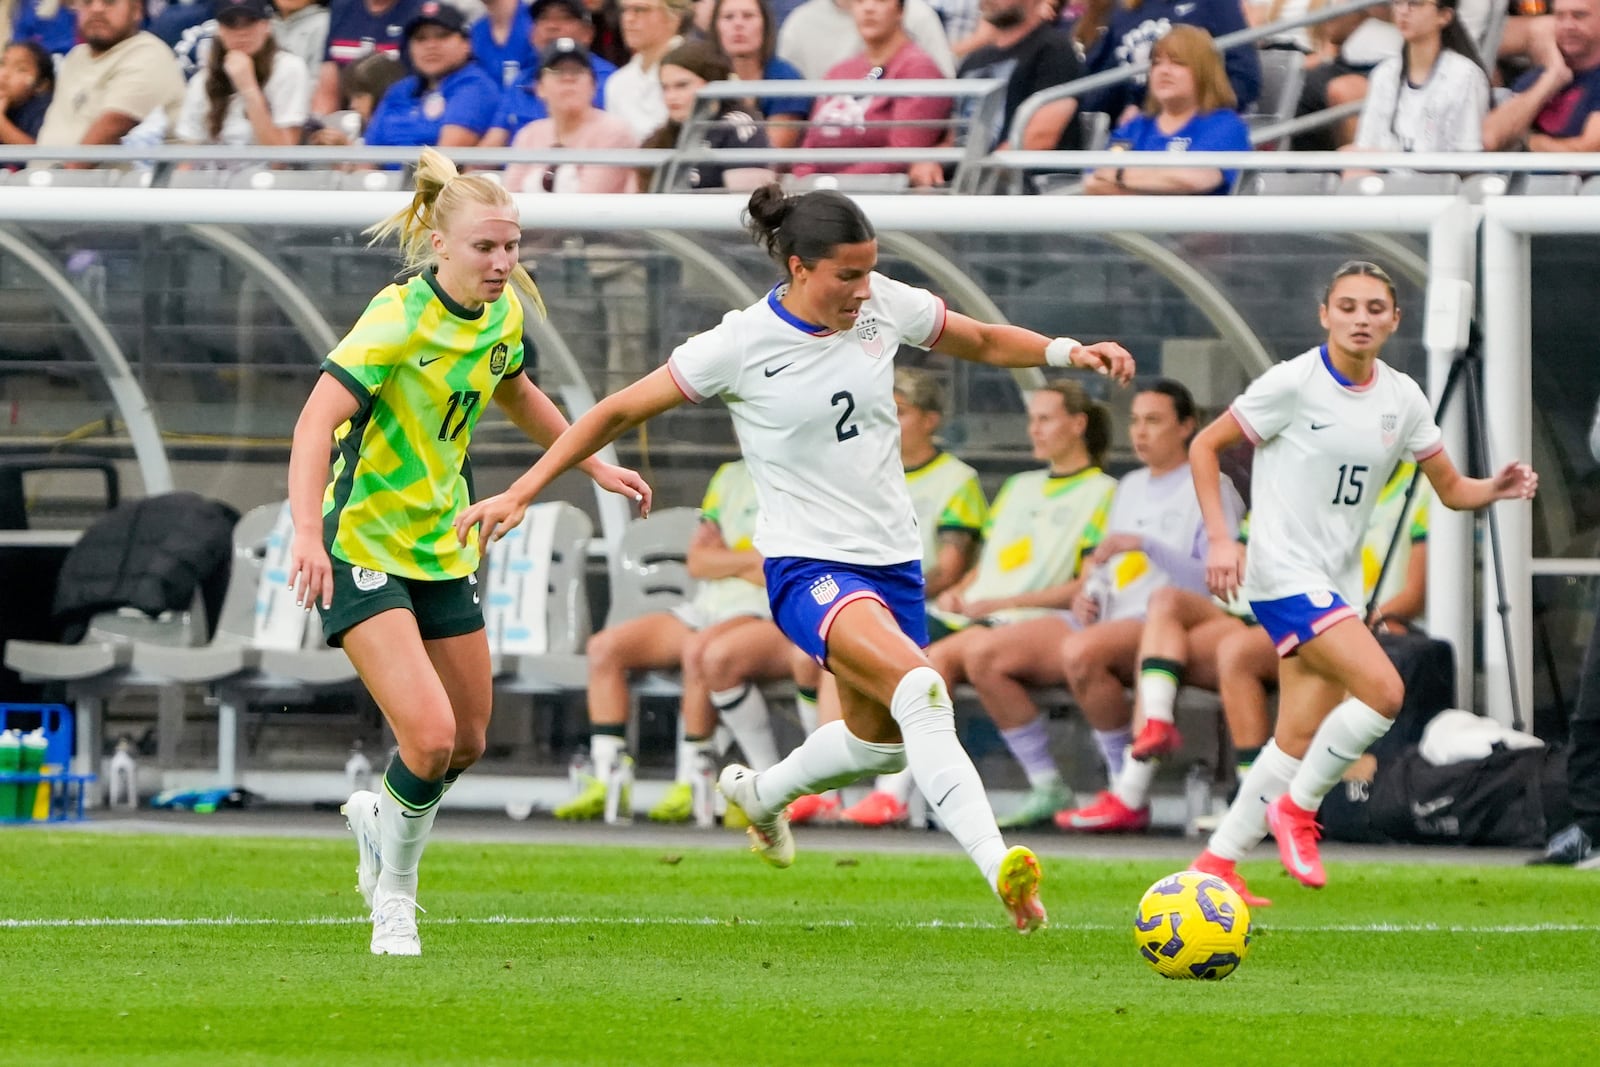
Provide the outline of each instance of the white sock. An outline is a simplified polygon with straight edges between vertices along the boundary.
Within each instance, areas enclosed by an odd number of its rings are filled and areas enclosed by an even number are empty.
[[[804,731],[808,735],[816,731],[819,725],[819,717],[818,702],[815,690],[798,689],[796,696],[796,708],[797,716]]]
[[[939,820],[975,862],[992,888],[996,886],[998,870],[1007,850],[978,773],[958,739],[955,728],[953,706],[943,679],[932,667],[920,666],[907,673],[898,683],[890,705],[890,713],[902,730],[907,761],[917,784]]]
[[[1174,724],[1174,709],[1178,686],[1177,678],[1166,670],[1146,668],[1141,670],[1137,685],[1137,689],[1140,706],[1146,719]]]
[[[1121,775],[1125,762],[1125,754],[1132,741],[1131,729],[1125,728],[1118,730],[1106,731],[1094,730],[1094,736],[1106,765],[1109,781],[1114,781]]]
[[[692,783],[698,770],[702,754],[709,756],[714,762],[716,758],[715,740],[714,736],[695,740],[683,737],[678,740],[677,747],[675,778],[675,783]]]
[[[612,768],[616,766],[625,751],[626,739],[620,735],[600,733],[592,733],[591,738],[591,758],[594,776],[602,782],[606,781]]]
[[[1346,770],[1372,744],[1387,733],[1393,722],[1356,699],[1349,698],[1334,708],[1316,732],[1298,771],[1290,783],[1288,791],[1292,801],[1304,810],[1315,812],[1323,799],[1339,781]]]
[[[1300,766],[1301,761],[1285,754],[1270,740],[1262,750],[1239,787],[1238,795],[1209,840],[1208,850],[1218,856],[1233,861],[1239,861],[1267,835],[1265,812],[1268,805],[1285,792]]]
[[[758,686],[747,683],[739,687],[711,693],[711,701],[722,721],[730,730],[744,755],[746,764],[758,772],[776,765],[779,758],[776,742],[772,731],[768,706]]]
[[[379,834],[382,863],[378,884],[381,893],[397,893],[415,901],[418,889],[418,867],[437,814],[437,801],[421,815],[401,805],[386,788],[380,788],[378,807]]]
[[[759,774],[755,783],[757,798],[767,813],[781,810],[797,797],[840,787],[873,773],[897,771],[905,767],[905,745],[867,742],[855,737],[841,720],[836,720],[820,727],[797,748],[774,766]]]
[[[1112,791],[1129,809],[1138,810],[1146,807],[1152,781],[1158,764],[1153,760],[1130,760],[1125,761],[1123,771],[1114,781]]]
[[[902,805],[909,803],[911,792],[915,785],[914,777],[909,770],[903,770],[895,774],[878,776],[874,785],[874,791],[890,794]]]

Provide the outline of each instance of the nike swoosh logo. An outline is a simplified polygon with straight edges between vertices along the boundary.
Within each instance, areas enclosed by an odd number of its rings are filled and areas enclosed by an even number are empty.
[[[772,377],[793,365],[792,362],[780,366],[776,368],[768,368],[763,371],[765,377]]]
[[[936,803],[936,807],[941,807],[951,794],[959,787],[959,783],[951,786],[946,792]]]
[[[1334,424],[1330,422],[1326,423],[1318,423],[1314,421],[1310,423],[1310,429],[1316,431],[1330,427]]]
[[[444,353],[431,358],[423,358],[419,360],[419,367],[426,367],[444,357]]]

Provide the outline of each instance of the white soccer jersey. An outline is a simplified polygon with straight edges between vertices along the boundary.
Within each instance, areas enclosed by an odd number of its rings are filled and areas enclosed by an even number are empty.
[[[756,487],[759,509],[754,545],[766,558],[797,557],[874,566],[920,561],[922,545],[899,454],[899,427],[893,396],[894,357],[901,343],[930,348],[944,330],[945,305],[935,294],[872,273],[870,294],[852,331],[839,332],[801,322],[780,305],[780,290],[746,309],[730,312],[716,328],[686,340],[667,363],[676,383],[693,403],[714,396],[725,400]]]
[[[1101,621],[1145,617],[1152,592],[1168,584],[1200,594],[1206,593],[1204,565],[1207,540],[1189,465],[1185,464],[1156,478],[1147,466],[1128,473],[1118,482],[1105,534],[1130,533],[1141,536],[1146,548],[1117,554],[1096,570],[1089,591],[1101,601]],[[1244,506],[1229,477],[1222,476],[1223,501],[1231,529],[1235,531]]]
[[[1229,409],[1256,447],[1253,464],[1251,525],[1245,580],[1247,596],[1254,602],[1329,590],[1337,592],[1353,607],[1362,604],[1361,546],[1385,479],[1403,454],[1422,462],[1442,449],[1441,436],[1424,393],[1410,377],[1378,361],[1368,382],[1358,385],[1341,384],[1321,347],[1277,365],[1255,380]]]

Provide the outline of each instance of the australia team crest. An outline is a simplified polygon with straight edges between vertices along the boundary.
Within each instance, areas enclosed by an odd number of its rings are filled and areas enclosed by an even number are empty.
[[[508,346],[504,342],[495,344],[491,350],[489,364],[491,373],[497,376],[503,374],[506,367],[508,355]]]
[[[858,320],[855,330],[858,341],[868,356],[874,358],[879,358],[883,355],[885,346],[882,330],[877,319],[873,316],[867,315]]]

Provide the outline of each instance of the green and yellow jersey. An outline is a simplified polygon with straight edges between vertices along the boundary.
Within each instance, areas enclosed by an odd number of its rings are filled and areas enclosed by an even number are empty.
[[[938,564],[940,534],[949,531],[969,532],[975,539],[981,536],[989,510],[977,473],[972,467],[946,452],[940,451],[928,462],[905,472],[906,480],[923,545],[922,567],[924,576]]]
[[[1008,597],[1061,585],[1080,573],[1083,562],[1103,537],[1117,481],[1095,466],[1069,475],[1053,477],[1047,469],[1025,472],[1008,479],[996,496],[984,528],[984,543],[976,568],[977,574],[962,596],[970,601]],[[1001,621],[1010,622],[1043,615],[1046,609],[1016,608],[995,614]]]
[[[721,465],[712,477],[702,503],[701,519],[716,524],[727,547],[734,550],[752,550],[758,512],[755,487],[744,459]],[[770,612],[765,588],[737,576],[700,582],[693,603],[709,625],[739,616],[749,615],[764,616]]]
[[[1371,599],[1386,552],[1399,522],[1407,488],[1417,468],[1413,461],[1401,462],[1381,491],[1368,523],[1362,546],[1363,595]],[[1427,540],[1431,487],[1424,477],[1419,483],[1408,513],[1408,524],[1396,546],[1394,558],[1387,573],[1378,600],[1380,604],[1392,598],[1405,586],[1412,545]]]
[[[510,291],[493,303],[469,312],[442,291],[432,270],[381,291],[321,367],[349,390],[361,406],[354,416],[335,431],[337,453],[323,503],[324,541],[331,555],[352,564],[419,580],[461,578],[476,572],[480,557],[475,543],[458,544],[451,522],[471,500],[471,477],[467,454],[472,430],[501,380],[523,372],[523,309]]]

